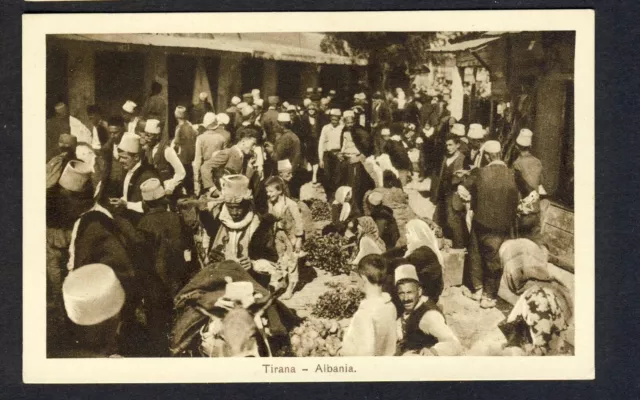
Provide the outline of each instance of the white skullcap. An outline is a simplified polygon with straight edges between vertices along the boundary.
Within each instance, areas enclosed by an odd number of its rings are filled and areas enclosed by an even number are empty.
[[[486,142],[483,146],[484,151],[488,153],[491,153],[496,154],[501,152],[501,147],[500,142],[493,140],[491,140]]]
[[[533,133],[531,130],[525,128],[520,131],[516,141],[517,144],[524,147],[530,147],[532,143],[532,139]]]
[[[241,99],[237,96],[233,96],[231,100],[231,104],[234,105],[238,105],[241,101]]]
[[[217,117],[216,119],[216,114],[215,114],[212,112],[207,112],[204,117],[203,120],[202,126],[206,128],[216,123]]]
[[[199,95],[199,99],[204,101],[205,100],[208,98],[208,94],[205,92],[201,92]]]
[[[165,196],[165,191],[159,179],[155,178],[150,178],[140,184],[140,188],[143,200],[147,201],[151,201],[160,199]]]
[[[415,281],[419,283],[419,278],[418,278],[415,266],[409,264],[405,264],[397,267],[394,272],[394,280],[396,285],[403,280],[410,280]]]
[[[126,112],[130,114],[134,113],[135,109],[138,106],[133,101],[127,100],[122,107],[122,109]]]
[[[160,134],[161,132],[160,121],[156,119],[150,119],[146,121],[144,131],[147,133],[156,134]]]
[[[118,146],[118,149],[127,152],[136,154],[140,152],[140,136],[134,133],[128,132],[124,133]]]
[[[86,184],[90,179],[92,170],[89,164],[82,161],[72,160],[67,163],[58,181],[59,185],[65,189],[74,192],[82,192],[84,189]]]
[[[89,264],[71,271],[63,283],[62,290],[65,309],[70,320],[78,325],[86,326],[99,324],[117,315],[123,307],[125,300],[125,294],[121,284],[111,267],[103,264]]]
[[[229,124],[230,120],[230,116],[225,113],[221,113],[216,115],[216,119],[218,123],[226,125]]]

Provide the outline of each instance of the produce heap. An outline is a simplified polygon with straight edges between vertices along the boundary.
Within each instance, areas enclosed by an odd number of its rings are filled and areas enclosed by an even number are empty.
[[[313,221],[326,221],[331,220],[331,209],[330,205],[326,202],[322,201],[318,199],[314,199],[307,201],[305,201],[309,207],[312,217]]]
[[[294,329],[290,337],[292,350],[295,356],[300,357],[316,357],[337,356],[340,348],[341,348],[344,331],[336,320],[311,318],[305,320],[302,324]]]
[[[347,318],[351,318],[356,312],[361,301],[364,297],[364,293],[359,289],[354,287],[348,288],[340,284],[326,284],[334,289],[325,292],[318,298],[312,310],[312,315],[321,318],[325,318],[341,320]]]
[[[327,271],[333,275],[348,274],[354,269],[350,263],[354,247],[346,247],[350,242],[335,232],[325,236],[318,236],[310,238],[304,243],[303,250],[306,254],[306,263],[309,267],[316,268]]]

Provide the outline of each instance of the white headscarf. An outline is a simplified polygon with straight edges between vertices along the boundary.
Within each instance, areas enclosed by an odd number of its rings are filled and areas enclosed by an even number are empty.
[[[348,186],[342,186],[337,189],[335,196],[335,199],[333,203],[337,205],[341,203],[342,207],[339,219],[340,222],[347,220],[349,216],[351,211],[351,207],[350,203],[346,201],[347,196],[352,193],[352,188]]]
[[[407,251],[403,257],[406,257],[413,253],[418,247],[426,246],[430,248],[436,255],[441,266],[444,266],[444,262],[443,257],[439,249],[437,239],[434,233],[427,223],[418,219],[411,219],[406,226],[407,231],[412,233],[414,238],[412,241],[408,241],[407,246]]]

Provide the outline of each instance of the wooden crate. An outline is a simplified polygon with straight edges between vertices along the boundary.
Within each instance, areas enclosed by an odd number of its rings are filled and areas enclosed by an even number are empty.
[[[462,284],[464,263],[466,250],[462,249],[450,249],[443,250],[442,253],[444,260],[443,273],[444,287],[457,286]]]
[[[541,201],[541,230],[545,243],[549,249],[550,257],[550,262],[570,272],[574,272],[574,213],[558,204],[545,200]]]

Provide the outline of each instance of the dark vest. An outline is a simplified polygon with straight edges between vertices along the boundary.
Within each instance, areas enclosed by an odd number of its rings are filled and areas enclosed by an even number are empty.
[[[429,348],[438,343],[437,338],[432,335],[426,334],[420,330],[419,325],[420,322],[425,313],[432,310],[435,310],[442,314],[440,308],[430,299],[412,312],[408,318],[404,323],[403,330],[404,337],[401,346],[402,352],[413,350],[420,350],[426,347]]]
[[[158,149],[152,160],[153,164],[159,175],[160,180],[163,182],[172,178],[175,172],[173,167],[171,165],[166,159],[165,155],[165,151],[168,146],[166,142],[163,141],[158,145]]]

